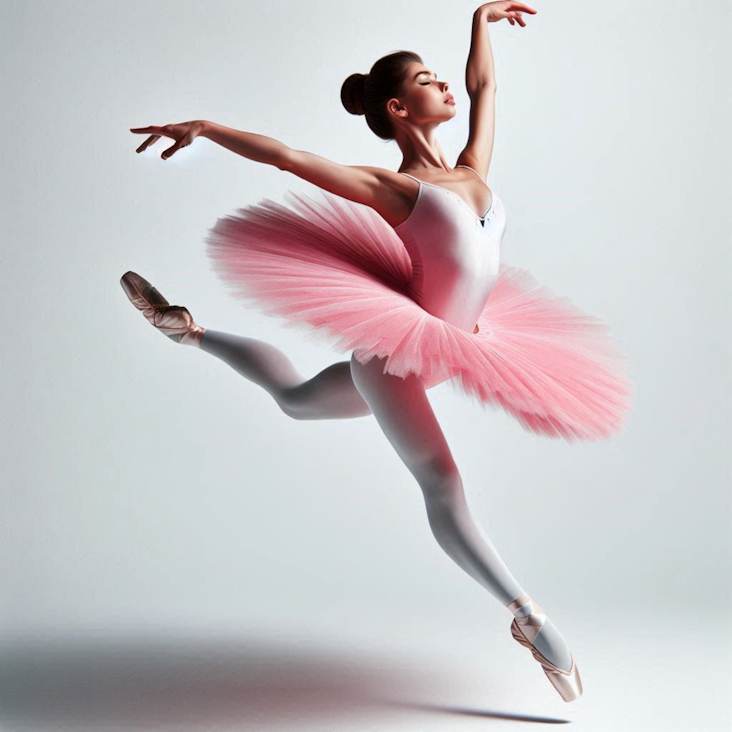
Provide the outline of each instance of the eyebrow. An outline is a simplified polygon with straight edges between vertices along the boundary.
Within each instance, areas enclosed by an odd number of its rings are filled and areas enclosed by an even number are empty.
[[[429,72],[425,70],[423,70],[414,75],[413,79],[415,79],[419,76],[423,74],[427,74],[431,76],[434,75],[436,79],[437,76],[435,72]]]

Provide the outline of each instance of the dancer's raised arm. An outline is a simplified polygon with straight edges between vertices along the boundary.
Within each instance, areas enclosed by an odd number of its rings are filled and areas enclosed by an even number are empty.
[[[495,126],[495,95],[497,87],[492,49],[487,24],[506,19],[513,25],[517,23],[522,27],[526,27],[521,12],[536,14],[535,10],[521,3],[502,0],[481,5],[473,15],[471,46],[466,69],[466,88],[471,101],[469,124],[469,137],[466,146],[458,157],[457,164],[468,165],[476,170],[485,182],[487,177],[493,150]]]

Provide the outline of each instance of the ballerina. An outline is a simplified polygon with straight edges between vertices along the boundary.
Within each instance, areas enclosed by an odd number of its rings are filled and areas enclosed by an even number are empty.
[[[163,136],[176,141],[160,155],[164,160],[202,136],[244,157],[296,175],[324,190],[324,204],[294,193],[294,209],[267,201],[220,219],[207,236],[208,253],[217,272],[236,296],[338,340],[339,347],[353,351],[349,359],[335,362],[311,378],[304,379],[286,354],[268,342],[201,327],[184,306],[172,305],[147,280],[131,270],[120,279],[128,298],[168,338],[211,354],[266,390],[285,414],[300,420],[343,419],[373,416],[422,491],[430,528],[446,555],[512,612],[511,635],[530,651],[564,701],[576,700],[583,692],[578,667],[562,634],[509,570],[467,506],[462,478],[425,391],[450,379],[482,404],[508,411],[529,433],[568,440],[605,439],[618,432],[630,408],[631,385],[624,373],[624,357],[614,347],[604,324],[538,285],[528,272],[505,266],[500,259],[507,214],[501,199],[486,183],[493,148],[496,82],[487,24],[505,19],[524,28],[523,13],[537,13],[523,3],[503,1],[483,4],[474,12],[466,78],[471,107],[469,140],[452,167],[436,136],[437,127],[457,115],[450,89],[413,51],[398,51],[378,59],[367,75],[353,74],[342,83],[341,99],[348,113],[364,115],[369,128],[382,139],[396,141],[404,157],[398,171],[369,166],[346,166],[259,134],[236,130],[205,120],[130,129],[135,134],[149,135],[136,151],[141,153]]]

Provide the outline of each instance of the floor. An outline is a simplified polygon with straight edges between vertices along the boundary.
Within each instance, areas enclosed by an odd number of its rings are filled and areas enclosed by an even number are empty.
[[[84,730],[209,730],[406,732],[440,730],[527,730],[527,725],[572,724],[574,729],[595,732],[725,732],[732,729],[729,623],[697,629],[687,620],[671,617],[650,623],[648,612],[635,617],[608,618],[592,623],[572,620],[573,651],[582,675],[584,695],[574,703],[563,702],[529,653],[509,636],[510,615],[502,623],[481,623],[469,617],[459,629],[442,622],[392,618],[351,619],[339,629],[321,628],[311,621],[300,627],[261,626],[247,630],[165,636],[160,630],[60,637],[46,634],[4,640],[0,660],[0,729],[6,732],[17,730],[80,732]]]

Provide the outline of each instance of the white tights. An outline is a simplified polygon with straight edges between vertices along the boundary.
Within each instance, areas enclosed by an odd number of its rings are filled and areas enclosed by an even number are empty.
[[[263,387],[275,400],[283,412],[294,419],[305,420],[356,418],[373,414],[387,438],[420,486],[425,502],[430,527],[438,543],[453,561],[507,607],[525,592],[506,566],[488,537],[472,516],[466,501],[461,477],[441,428],[428,400],[422,380],[413,373],[405,379],[383,372],[383,360],[375,358],[363,365],[352,356],[350,360],[334,363],[310,379],[304,380],[287,356],[271,344],[252,338],[206,329],[200,344],[200,349],[219,358],[247,379]],[[547,659],[561,668],[568,669],[572,663],[568,646],[548,617],[534,644]]]

